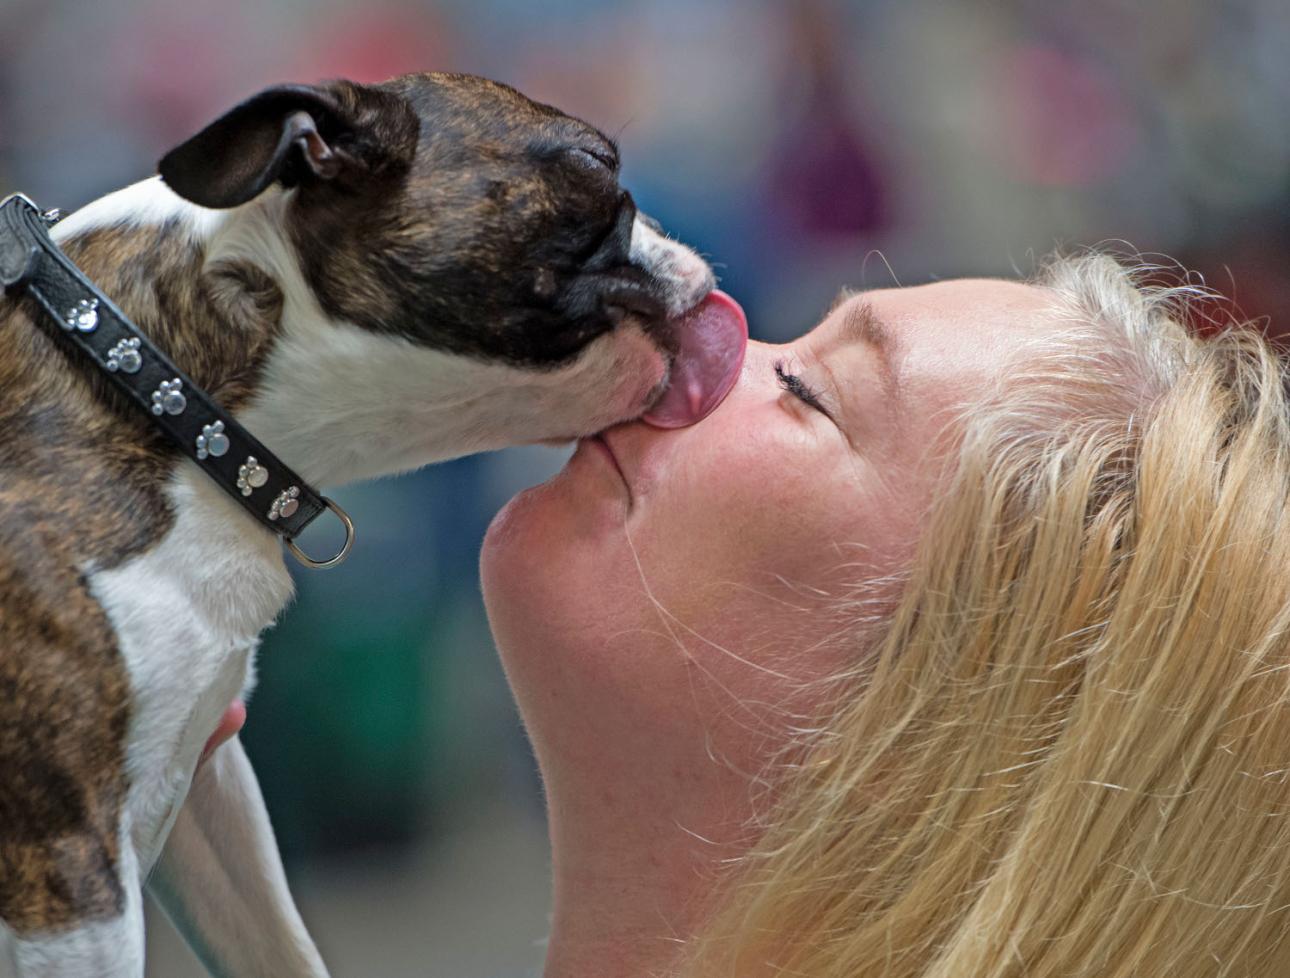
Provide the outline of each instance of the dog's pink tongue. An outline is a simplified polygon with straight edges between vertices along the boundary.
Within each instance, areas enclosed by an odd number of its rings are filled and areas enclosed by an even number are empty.
[[[677,331],[680,347],[672,369],[668,387],[659,400],[642,419],[659,428],[675,428],[694,424],[716,408],[734,385],[742,365],[748,338],[748,328],[745,314],[737,302],[726,293],[716,290],[670,326]]]

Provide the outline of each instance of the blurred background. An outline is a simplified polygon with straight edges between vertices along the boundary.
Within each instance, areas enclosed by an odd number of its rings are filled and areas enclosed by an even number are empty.
[[[15,189],[65,211],[149,174],[164,151],[266,84],[342,76],[370,82],[410,70],[458,70],[491,76],[586,119],[621,141],[625,182],[642,208],[712,259],[761,340],[785,340],[813,326],[841,284],[876,287],[967,275],[1024,275],[1053,246],[1103,243],[1171,256],[1274,330],[1290,327],[1290,7],[1284,0],[1013,2],[709,0],[459,0],[351,5],[315,0],[94,0],[0,0],[0,197]],[[491,645],[477,583],[478,546],[490,518],[512,493],[555,472],[566,453],[531,448],[478,457],[335,493],[359,524],[358,547],[340,570],[298,573],[299,599],[262,645],[259,683],[245,733],[303,911],[336,976],[515,978],[540,974],[546,921],[548,861],[539,781]],[[148,975],[181,978],[203,974],[164,921],[153,915]]]

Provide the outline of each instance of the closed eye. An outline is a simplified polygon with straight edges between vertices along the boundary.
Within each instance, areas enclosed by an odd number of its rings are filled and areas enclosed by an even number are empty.
[[[783,361],[777,361],[774,366],[777,379],[780,387],[809,406],[819,411],[831,420],[831,416],[822,403],[817,392],[807,385],[799,375],[788,372]]]
[[[574,154],[584,157],[596,165],[604,167],[612,172],[617,170],[618,166],[618,159],[605,152],[588,148],[578,147],[573,150]]]

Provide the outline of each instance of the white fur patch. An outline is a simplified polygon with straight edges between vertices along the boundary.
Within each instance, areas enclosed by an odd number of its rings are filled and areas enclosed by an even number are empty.
[[[180,464],[168,492],[178,518],[166,536],[149,551],[115,568],[88,573],[89,588],[109,616],[130,678],[133,708],[126,746],[126,771],[131,783],[126,808],[133,830],[133,841],[145,872],[150,868],[186,790],[200,751],[226,706],[249,683],[252,654],[261,631],[289,599],[293,589],[277,539],[253,521],[192,462]]]
[[[158,176],[144,180],[95,200],[66,217],[51,229],[51,236],[57,242],[63,242],[88,231],[114,227],[144,226],[159,225],[171,220],[178,220],[182,229],[196,240],[206,240],[227,218],[230,212],[208,209],[191,203],[176,195]]]

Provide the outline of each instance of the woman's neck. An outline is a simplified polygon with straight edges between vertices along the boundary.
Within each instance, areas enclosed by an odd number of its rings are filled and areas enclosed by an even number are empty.
[[[712,885],[716,859],[694,851],[703,845],[693,839],[690,846],[678,841],[671,851],[634,852],[624,839],[621,847],[602,848],[590,858],[579,858],[575,867],[557,844],[555,851],[554,910],[544,978],[630,978],[670,975],[702,917],[702,906]]]
[[[554,910],[544,978],[636,978],[673,975],[691,939],[712,910],[723,871],[748,845],[748,782],[708,760],[711,770],[686,774],[678,770],[672,791],[635,784],[621,793],[607,785],[579,792],[575,805],[564,804],[564,796],[549,783],[554,886]]]

